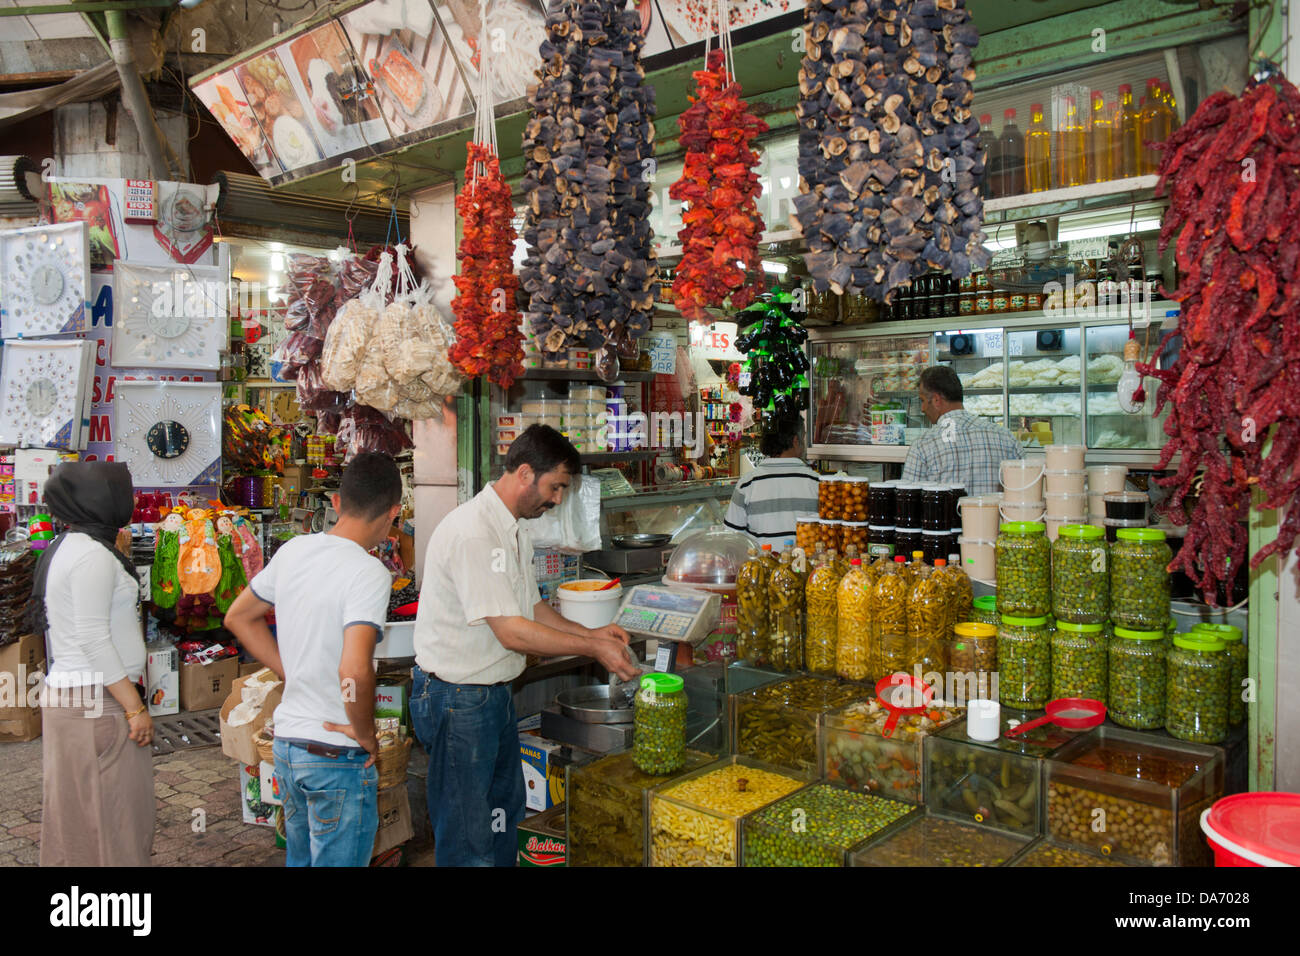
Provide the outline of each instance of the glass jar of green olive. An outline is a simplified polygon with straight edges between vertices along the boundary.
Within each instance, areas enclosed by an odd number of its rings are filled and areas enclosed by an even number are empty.
[[[1040,522],[1009,522],[1001,524],[995,547],[996,569],[997,607],[1000,614],[1027,617],[1038,617],[1052,612],[1051,590],[1050,544],[1045,534],[1046,526]]]
[[[1226,644],[1226,651],[1230,664],[1230,672],[1228,684],[1228,718],[1230,726],[1238,726],[1246,720],[1245,703],[1243,699],[1244,683],[1248,675],[1248,648],[1244,642],[1241,629],[1232,625],[1205,623],[1199,623],[1192,628],[1192,633],[1206,633],[1218,638]]]
[[[1167,656],[1167,706],[1165,726],[1170,735],[1186,741],[1201,743],[1220,743],[1226,736],[1229,722],[1227,692],[1231,668],[1224,641],[1204,632],[1176,635]]]
[[[1053,612],[1058,621],[1080,624],[1100,624],[1107,619],[1110,607],[1110,587],[1108,563],[1108,549],[1103,528],[1085,524],[1068,524],[1060,527],[1057,539],[1051,544]]]
[[[1148,528],[1122,528],[1117,533],[1117,541],[1109,547],[1111,620],[1118,627],[1140,630],[1165,629],[1171,616],[1170,601],[1170,578],[1167,568],[1173,556],[1162,530]]]
[[[1116,724],[1133,729],[1155,729],[1164,726],[1166,709],[1166,634],[1164,630],[1144,631],[1115,627],[1109,645],[1108,717]]]
[[[1107,644],[1102,623],[1074,623],[1062,620],[1057,622],[1057,629],[1051,638],[1052,654],[1052,698],[1088,698],[1107,703],[1108,677],[1108,658]]]
[[[1025,710],[1036,710],[1044,707],[1051,691],[1051,646],[1046,617],[1027,617],[1004,615],[998,630],[997,653],[1000,699],[1002,706]]]
[[[985,595],[974,599],[970,621],[980,623],[989,624],[995,627],[1000,623],[1000,616],[997,611],[997,600],[996,595]]]
[[[634,700],[633,764],[645,773],[659,775],[671,773],[681,768],[685,761],[685,733],[688,703],[682,678],[678,675],[656,673],[643,676]]]

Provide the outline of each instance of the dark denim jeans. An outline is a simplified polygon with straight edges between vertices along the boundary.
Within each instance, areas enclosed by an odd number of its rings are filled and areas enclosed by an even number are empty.
[[[377,791],[378,773],[376,767],[364,768],[368,754],[344,754],[334,758],[311,754],[303,747],[276,738],[273,746],[275,769],[283,799],[287,850],[286,867],[366,867],[370,861],[378,827]]]
[[[516,828],[525,815],[525,792],[514,706],[510,686],[455,685],[444,682],[415,666],[410,709],[413,732],[430,757],[426,785],[428,810],[435,840],[435,858],[438,866],[515,866],[517,848]]]

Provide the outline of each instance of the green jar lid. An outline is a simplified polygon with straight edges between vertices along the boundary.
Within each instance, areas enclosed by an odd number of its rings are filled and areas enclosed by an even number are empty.
[[[1141,631],[1128,629],[1119,627],[1115,627],[1113,631],[1113,635],[1118,638],[1146,641],[1163,640],[1167,636],[1167,632],[1163,630],[1151,631]]]
[[[1023,617],[1003,615],[1001,619],[1003,623],[1011,626],[1032,627],[1046,626],[1048,618],[1046,616],[1036,617]]]
[[[1195,625],[1190,633],[1205,633],[1210,634],[1227,644],[1239,642],[1243,640],[1241,629],[1235,626],[1223,624],[1207,623],[1203,622]]]
[[[1103,625],[1099,623],[1075,623],[1063,621],[1058,621],[1056,625],[1058,630],[1076,633],[1091,634],[1100,634],[1103,630]]]
[[[1097,526],[1086,524],[1065,524],[1058,529],[1058,536],[1087,540],[1100,539],[1104,537],[1104,530]]]
[[[1186,649],[1204,652],[1222,652],[1227,648],[1224,641],[1214,636],[1198,634],[1194,632],[1186,634],[1178,634],[1173,639],[1174,646]]]
[[[973,604],[974,608],[986,612],[996,612],[996,595],[985,595],[974,599]]]
[[[1020,522],[1005,522],[1000,525],[1000,532],[1016,535],[1022,535],[1042,533],[1046,532],[1046,525],[1041,522],[1018,521]]]
[[[1116,533],[1119,540],[1151,543],[1166,541],[1166,536],[1164,531],[1152,528],[1121,528]]]
[[[682,677],[676,674],[652,673],[642,676],[640,683],[641,689],[649,689],[655,695],[679,693],[684,689],[684,681]]]

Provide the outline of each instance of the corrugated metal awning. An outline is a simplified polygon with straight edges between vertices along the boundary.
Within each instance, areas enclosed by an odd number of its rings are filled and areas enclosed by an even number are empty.
[[[313,233],[339,240],[348,234],[348,215],[352,216],[353,235],[358,243],[375,243],[384,241],[389,232],[390,208],[358,203],[350,208],[346,197],[351,188],[342,185],[338,199],[297,194],[284,190],[273,190],[261,177],[223,171],[215,174],[211,181],[221,187],[216,209],[222,223],[244,224],[268,229],[283,228],[298,232]],[[398,202],[398,219],[402,235],[409,236],[409,203]]]

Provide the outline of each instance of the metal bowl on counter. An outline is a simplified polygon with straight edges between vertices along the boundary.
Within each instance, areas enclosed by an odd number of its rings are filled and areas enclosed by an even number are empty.
[[[614,704],[609,684],[602,684],[571,688],[560,692],[555,699],[557,705],[566,716],[584,723],[632,723],[634,718],[634,708]]]
[[[632,533],[614,535],[611,540],[616,547],[623,548],[651,548],[666,545],[671,539],[671,535],[659,533]]]

